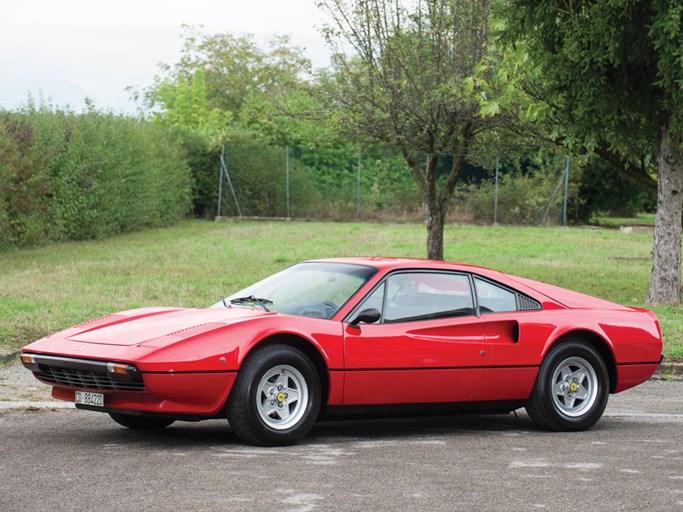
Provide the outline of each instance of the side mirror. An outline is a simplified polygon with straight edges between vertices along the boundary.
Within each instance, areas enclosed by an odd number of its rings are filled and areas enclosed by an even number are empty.
[[[356,316],[350,323],[349,325],[353,327],[357,328],[360,322],[371,324],[377,322],[381,317],[381,312],[374,308],[371,308],[360,311]]]

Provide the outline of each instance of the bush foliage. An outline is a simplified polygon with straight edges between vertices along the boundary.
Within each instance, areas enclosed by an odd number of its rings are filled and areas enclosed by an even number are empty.
[[[513,172],[500,177],[498,195],[497,223],[504,224],[537,226],[547,224],[555,225],[562,223],[562,207],[563,197],[562,184],[553,197],[561,176],[544,172],[529,172],[525,173]],[[495,189],[495,181],[485,181],[478,185],[467,185],[459,189],[458,197],[470,210],[473,220],[478,223],[492,223],[494,215]],[[573,177],[569,181],[567,204],[568,223],[578,221],[581,200],[577,195],[577,179]]]
[[[30,107],[20,112],[3,112],[0,117],[0,246],[25,246],[52,241],[96,239],[113,234],[147,227],[167,225],[184,217],[190,208],[191,179],[185,154],[167,133],[135,119],[91,110],[81,114],[66,111]]]
[[[290,213],[292,217],[341,220],[353,220],[358,206],[358,147],[347,144],[330,145],[314,147],[289,147],[289,160]],[[242,143],[226,145],[224,158],[243,216],[282,217],[287,215],[286,188],[286,147]],[[421,199],[415,183],[401,156],[383,148],[363,148],[361,156],[360,197],[360,212],[363,219],[390,218],[412,216],[421,209]],[[183,132],[182,139],[188,153],[194,181],[193,207],[195,216],[212,219],[217,211],[218,187],[221,149],[210,149],[195,133]],[[238,213],[227,181],[224,177],[221,213],[225,216],[234,216]]]
[[[82,113],[29,107],[23,111],[0,113],[0,249],[13,246],[27,246],[54,241],[95,239],[126,231],[171,224],[191,212],[196,217],[213,218],[217,211],[220,152],[205,134],[180,127],[170,127],[92,110]],[[386,146],[367,146],[361,149],[360,204],[358,198],[358,146],[342,142],[289,147],[290,213],[293,218],[352,220],[359,214],[361,219],[423,221],[424,209],[418,188],[402,156]],[[285,147],[273,144],[258,144],[244,135],[225,145],[225,160],[243,216],[281,217],[287,215]],[[547,156],[529,160],[511,157],[501,166],[497,222],[505,224],[553,224],[561,222],[561,189],[548,209],[563,168],[563,158]],[[616,174],[603,167],[571,166],[567,217],[570,223],[585,223],[599,211],[643,206],[642,193],[621,182]],[[487,224],[492,222],[495,190],[491,171],[480,170],[483,174],[475,182],[459,184],[453,202],[450,220]],[[238,215],[228,184],[223,180],[222,215]]]
[[[417,186],[402,156],[386,146],[369,146],[361,149],[360,195],[359,199],[358,167],[359,147],[348,144],[289,148],[290,186],[290,212],[292,217],[349,221],[360,215],[361,220],[420,221],[424,219],[424,206]],[[564,157],[553,155],[512,155],[502,160],[498,194],[497,223],[515,225],[556,225],[562,223]],[[286,215],[285,147],[235,142],[225,147],[225,160],[243,216],[282,217]],[[597,159],[588,163],[571,162],[568,187],[567,220],[570,224],[589,224],[600,214],[618,214],[646,209],[646,194],[625,181],[608,165]],[[193,202],[195,216],[212,219],[217,211],[220,149],[209,149],[207,141],[189,132],[183,132],[183,144],[186,148],[194,182]],[[493,171],[474,166],[473,171],[456,188],[449,215],[451,221],[482,224],[494,223],[495,184]],[[224,178],[221,211],[223,216],[238,216],[228,183]],[[442,160],[446,167],[449,159],[446,155]]]

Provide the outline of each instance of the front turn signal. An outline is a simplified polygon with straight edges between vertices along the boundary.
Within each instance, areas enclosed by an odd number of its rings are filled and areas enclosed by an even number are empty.
[[[120,375],[129,375],[129,365],[125,364],[108,362],[106,366],[108,372]]]
[[[35,364],[35,360],[33,355],[26,353],[21,355],[21,360],[24,365],[31,365]]]

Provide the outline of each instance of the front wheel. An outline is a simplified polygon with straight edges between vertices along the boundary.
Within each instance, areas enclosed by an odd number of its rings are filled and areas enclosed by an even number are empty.
[[[301,440],[313,425],[319,412],[321,400],[320,381],[316,369],[308,357],[296,348],[284,345],[271,345],[255,351],[246,360],[240,370],[227,404],[227,414],[228,420],[235,434],[244,441],[263,446],[288,445],[293,444]]]
[[[594,347],[580,339],[573,338],[561,342],[552,348],[546,356],[540,368],[535,385],[526,406],[527,413],[540,428],[556,431],[574,431],[585,430],[593,426],[601,417],[607,404],[609,389],[609,377],[605,362]]]

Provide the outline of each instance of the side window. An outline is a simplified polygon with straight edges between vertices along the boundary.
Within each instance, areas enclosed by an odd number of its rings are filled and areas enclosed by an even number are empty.
[[[509,312],[517,310],[516,298],[516,294],[506,289],[475,277],[475,282],[480,309],[481,314],[496,312]]]
[[[371,309],[375,309],[382,312],[385,292],[386,282],[384,282],[364,301],[362,305],[358,310],[359,312],[364,310]]]
[[[474,314],[473,304],[468,277],[466,275],[434,272],[396,273],[388,277],[385,285],[386,289],[385,308],[383,314],[383,321],[387,323],[471,315]]]

